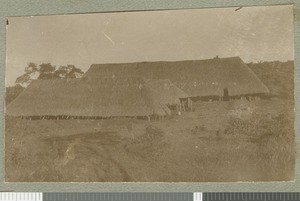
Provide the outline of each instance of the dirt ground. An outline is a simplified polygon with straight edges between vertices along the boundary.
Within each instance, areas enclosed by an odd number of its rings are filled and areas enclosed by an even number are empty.
[[[25,120],[18,118],[6,118],[5,125],[5,155],[6,181],[25,182],[29,181],[44,182],[68,182],[73,181],[83,182],[87,181],[108,182],[189,182],[252,181],[286,181],[294,179],[295,154],[294,127],[294,116],[293,101],[286,99],[274,98],[270,100],[256,100],[250,102],[246,100],[233,100],[226,102],[194,102],[195,112],[184,112],[179,116],[172,116],[159,121],[124,118],[120,119],[100,120]]]

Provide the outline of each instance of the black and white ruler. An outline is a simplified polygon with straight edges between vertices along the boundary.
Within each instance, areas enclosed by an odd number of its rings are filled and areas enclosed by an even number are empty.
[[[155,192],[148,192],[132,193],[128,192],[116,193],[107,193],[97,192],[93,193],[87,192],[74,192],[70,193],[62,192],[49,192],[45,193],[31,192],[32,193],[24,192],[0,192],[0,201],[300,201],[300,193],[296,192],[283,193],[265,192],[240,192],[236,193],[222,192],[212,192],[208,193],[196,192],[192,193],[188,192],[165,192],[161,193]]]

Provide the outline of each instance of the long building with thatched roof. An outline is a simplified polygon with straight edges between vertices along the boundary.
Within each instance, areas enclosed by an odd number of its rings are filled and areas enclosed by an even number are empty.
[[[149,79],[168,79],[177,86],[184,91],[191,97],[219,96],[217,97],[230,96],[232,97],[237,96],[257,95],[269,93],[269,90],[248,66],[244,63],[240,57],[220,58],[217,57],[213,59],[203,60],[179,61],[168,61],[128,63],[106,64],[93,64],[90,68],[83,76],[87,78],[94,78],[129,75],[129,76],[136,75]]]
[[[157,115],[162,116],[166,115],[169,112],[165,105],[162,104],[154,98],[150,89],[144,85],[144,80],[136,77],[127,77],[125,78],[113,78],[91,79],[87,78],[71,79],[39,80],[34,81],[14,100],[6,107],[6,114],[10,116],[70,116],[93,117],[125,117],[130,116],[132,117]]]

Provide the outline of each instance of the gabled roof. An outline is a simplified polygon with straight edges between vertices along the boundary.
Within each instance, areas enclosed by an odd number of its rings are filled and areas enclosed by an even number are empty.
[[[122,76],[126,75],[130,76],[134,75],[141,76],[148,79],[168,79],[177,86],[184,91],[191,97],[200,96],[223,96],[223,88],[228,88],[229,95],[232,96],[248,94],[269,93],[268,89],[254,73],[239,57],[219,58],[218,57],[213,59],[203,60],[173,61],[144,62],[132,63],[102,64],[93,64],[90,68],[84,75],[84,77],[95,78],[99,78],[105,76]]]
[[[150,79],[146,81],[146,86],[150,89],[152,93],[154,98],[160,102],[161,104],[174,105],[179,105],[180,103],[180,99],[190,97],[186,93],[172,83],[167,79]]]
[[[36,116],[51,115],[88,116],[100,116],[104,117],[117,116],[145,116],[154,114],[167,115],[163,107],[154,101],[150,91],[142,82],[144,81],[136,77],[130,78],[126,78],[114,78],[92,79],[83,78],[75,79],[36,80],[31,83],[18,97],[7,106],[6,110],[6,114],[12,116]]]

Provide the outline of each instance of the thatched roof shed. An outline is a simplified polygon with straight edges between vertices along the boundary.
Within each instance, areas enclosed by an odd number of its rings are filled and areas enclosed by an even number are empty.
[[[216,96],[222,96],[225,88],[227,88],[230,96],[234,96],[256,94],[262,94],[269,93],[269,90],[247,65],[242,61],[240,57],[220,58],[217,57],[213,59],[203,60],[180,61],[160,62],[119,63],[117,64],[95,64],[91,65],[90,69],[85,73],[84,77],[97,78],[104,76],[136,75],[151,79],[168,79],[177,86],[184,91],[191,97]]]
[[[33,81],[18,97],[7,106],[6,110],[6,114],[10,116],[58,116],[58,115],[94,117],[95,116],[105,117],[138,116],[147,116],[155,114],[160,115],[165,115],[167,114],[163,106],[155,101],[150,90],[144,86],[143,80],[136,77],[114,78],[90,79],[85,78],[73,79],[38,80]]]
[[[170,80],[166,79],[150,79],[146,81],[146,85],[151,91],[156,100],[160,102],[161,104],[172,105],[180,105],[180,99],[188,98],[189,96],[182,90],[173,84]]]

